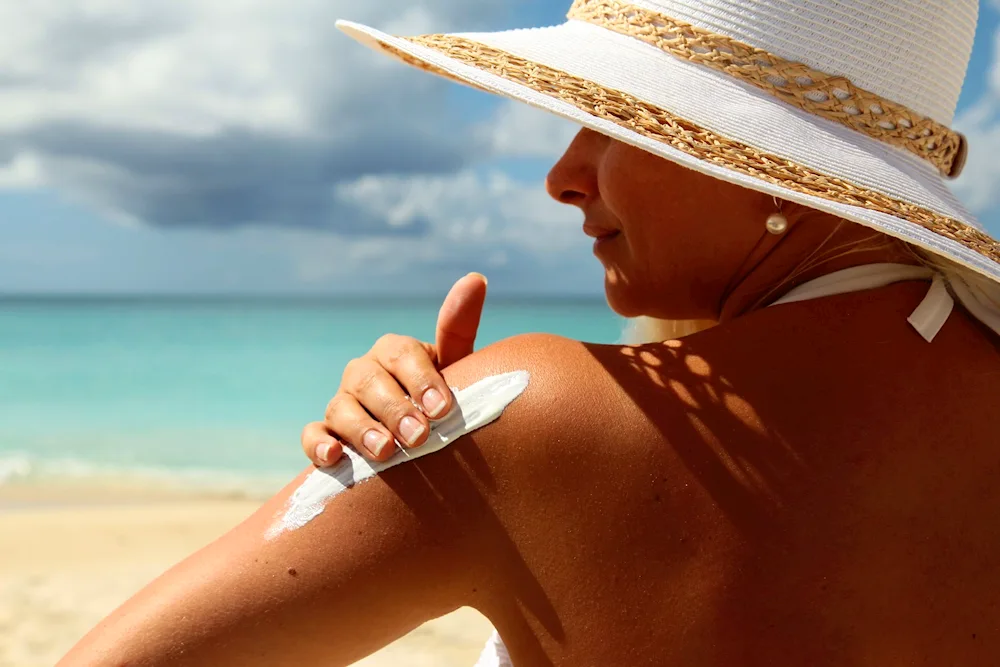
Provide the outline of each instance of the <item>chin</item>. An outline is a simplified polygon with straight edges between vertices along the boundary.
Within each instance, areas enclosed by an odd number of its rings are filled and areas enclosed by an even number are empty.
[[[622,285],[606,281],[605,290],[606,300],[609,306],[615,313],[624,318],[631,319],[642,317],[647,317],[658,320],[681,321],[707,320],[709,317],[701,313],[689,302],[672,303],[663,298],[653,300],[648,290],[644,291],[624,289]]]
[[[610,308],[617,314],[624,318],[635,318],[645,316],[653,316],[652,310],[662,310],[663,303],[660,303],[663,295],[643,281],[634,279],[617,265],[610,266],[605,265],[604,283],[606,300]]]
[[[615,286],[607,283],[605,289],[607,303],[612,310],[617,314],[625,318],[634,318],[646,315],[645,311],[627,291],[621,290],[619,286]]]

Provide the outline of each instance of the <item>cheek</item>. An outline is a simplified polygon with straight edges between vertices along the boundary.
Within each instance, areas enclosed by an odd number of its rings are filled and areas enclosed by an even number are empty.
[[[634,150],[617,145],[608,151],[600,165],[599,182],[601,200],[635,248],[640,249],[645,239],[662,231],[665,225],[669,208],[665,203],[669,196],[664,196],[669,190],[668,183],[655,177]]]
[[[624,232],[619,245],[609,246],[599,255],[607,273],[606,283],[609,300],[616,311],[627,317],[644,314],[670,319],[709,319],[716,316],[715,310],[727,286],[763,233],[763,223],[771,200],[756,193],[723,183],[647,153],[616,142],[602,155],[597,170],[601,211]],[[761,225],[752,224],[759,216]]]
[[[635,149],[617,147],[608,151],[599,171],[601,198],[624,232],[623,245],[612,254],[608,252],[609,294],[630,311],[651,312],[655,304],[668,305],[671,316],[694,313],[698,317],[710,316],[706,308],[715,306],[722,292],[756,241],[757,231],[746,229],[746,211],[753,208],[755,194],[734,186],[728,187],[713,179]]]
[[[624,232],[635,270],[666,266],[676,266],[691,255],[691,251],[704,245],[706,231],[699,218],[699,211],[704,201],[704,195],[685,178],[687,170],[654,156],[648,156],[635,148],[629,153],[623,150],[609,152],[600,172],[601,198],[614,216]]]

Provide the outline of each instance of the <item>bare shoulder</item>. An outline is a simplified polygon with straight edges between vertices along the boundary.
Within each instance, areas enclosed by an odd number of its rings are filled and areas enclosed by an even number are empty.
[[[705,514],[712,502],[691,472],[705,461],[705,450],[686,445],[698,431],[689,418],[692,398],[671,376],[680,373],[701,373],[668,345],[643,346],[592,345],[550,336],[516,336],[479,352],[445,372],[451,384],[461,387],[490,374],[522,370],[531,373],[530,386],[497,422],[464,438],[442,456],[426,457],[425,478],[440,481],[442,488],[469,483],[463,506],[479,506],[474,548],[483,566],[477,573],[477,598],[464,601],[488,614],[523,664],[541,664],[540,655],[585,659],[606,651],[599,636],[589,631],[597,622],[618,632],[636,628],[635,618],[656,617],[667,597],[697,593],[698,577],[682,581],[688,562],[708,534],[718,539],[712,518]],[[713,558],[703,558],[706,567],[712,567]],[[627,609],[619,604],[623,598],[631,601]],[[642,574],[656,571],[655,579]]]
[[[445,373],[450,385],[463,387],[492,374],[524,370],[530,377],[528,389],[504,414],[505,431],[515,429],[520,431],[531,423],[525,434],[540,434],[543,427],[562,429],[571,425],[571,420],[582,420],[593,426],[610,413],[599,408],[617,395],[614,373],[604,362],[621,347],[594,345],[547,334],[529,334],[509,338],[488,347],[452,366]]]
[[[477,353],[448,369],[445,374],[450,384],[462,387],[493,374],[524,370],[530,377],[529,386],[520,398],[508,407],[499,421],[468,437],[485,456],[493,457],[498,468],[510,469],[518,478],[519,486],[535,484],[564,493],[556,474],[560,471],[599,475],[626,459],[628,451],[644,457],[650,441],[660,438],[658,415],[665,402],[679,400],[665,376],[664,359],[673,355],[665,346],[634,347],[590,344],[551,335],[533,334],[508,338]]]

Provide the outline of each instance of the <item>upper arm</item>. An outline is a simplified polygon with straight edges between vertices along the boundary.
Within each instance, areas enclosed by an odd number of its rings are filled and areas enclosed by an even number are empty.
[[[545,462],[560,455],[545,448],[553,438],[574,436],[552,418],[576,400],[581,370],[566,362],[566,354],[583,354],[580,344],[549,337],[531,336],[508,340],[469,357],[444,372],[450,385],[464,387],[489,375],[517,370],[529,371],[531,384],[497,422],[460,439],[440,452],[397,467],[334,498],[322,514],[303,527],[267,541],[265,533],[309,469],[241,525],[164,575],[105,621],[60,664],[65,665],[127,664],[132,665],[269,665],[309,659],[331,665],[351,663],[428,620],[465,605],[501,614],[513,595],[549,628],[558,627],[557,614],[524,556],[524,538],[542,527],[529,513],[550,491],[543,483]],[[594,416],[582,415],[577,428],[583,432]]]

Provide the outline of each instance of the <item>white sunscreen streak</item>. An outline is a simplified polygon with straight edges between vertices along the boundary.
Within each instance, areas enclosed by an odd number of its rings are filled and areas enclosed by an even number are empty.
[[[431,424],[431,430],[426,443],[414,451],[398,448],[394,456],[382,463],[370,462],[348,447],[344,447],[345,458],[332,468],[313,471],[287,501],[282,517],[276,519],[265,535],[266,539],[273,540],[285,532],[301,528],[323,513],[328,503],[339,494],[385,470],[439,451],[461,437],[491,423],[500,417],[506,407],[516,399],[528,386],[530,375],[523,370],[487,378],[463,390],[454,390],[455,406],[446,418]]]

